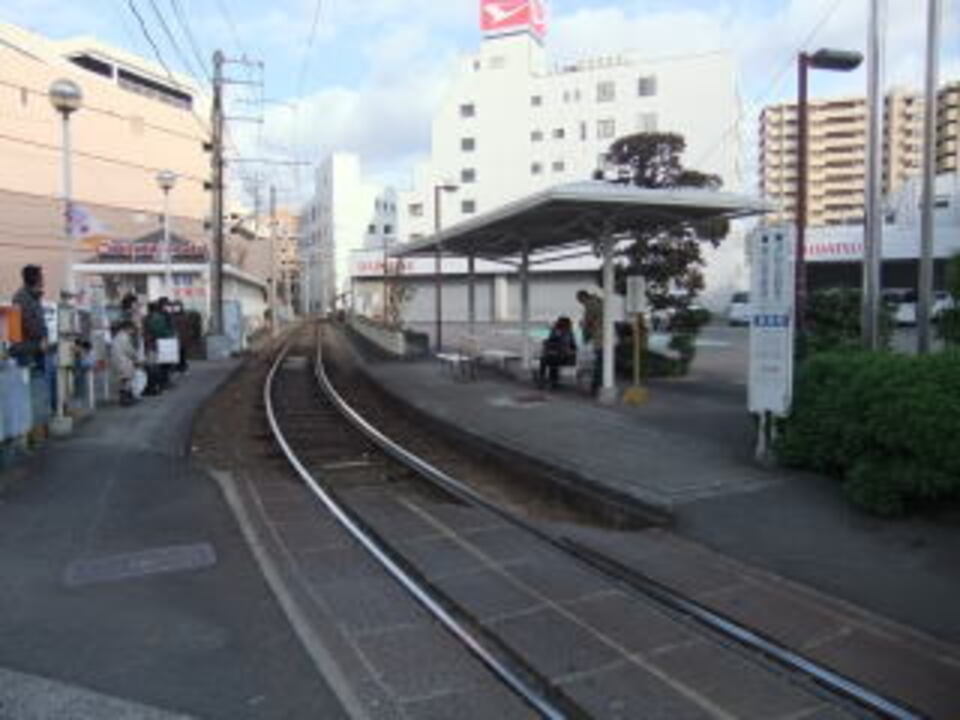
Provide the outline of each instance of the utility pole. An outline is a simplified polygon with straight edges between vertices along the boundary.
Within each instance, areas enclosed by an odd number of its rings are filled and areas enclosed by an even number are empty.
[[[276,235],[277,231],[276,212],[276,187],[271,184],[269,200],[270,224],[269,233],[270,270],[269,293],[269,305],[271,321],[271,333],[276,337],[279,327],[279,320],[277,314],[277,286],[276,275],[277,271],[276,260]]]
[[[933,295],[934,207],[936,172],[936,158],[937,86],[938,82],[941,12],[941,0],[928,0],[928,17],[923,158],[923,186],[921,206],[921,240],[917,305],[918,354],[928,354],[931,347],[931,315]]]
[[[880,301],[883,217],[881,200],[883,167],[884,101],[881,82],[883,74],[884,40],[886,21],[886,0],[870,0],[867,61],[868,89],[867,180],[865,198],[865,218],[863,282],[862,339],[865,348],[873,351],[880,349]]]
[[[213,243],[210,274],[211,280],[211,307],[210,329],[211,335],[222,335],[224,331],[223,318],[223,285],[222,281],[224,236],[223,227],[223,126],[224,122],[223,105],[223,66],[225,59],[223,53],[218,49],[213,56],[213,99],[211,124],[212,128],[212,221]]]

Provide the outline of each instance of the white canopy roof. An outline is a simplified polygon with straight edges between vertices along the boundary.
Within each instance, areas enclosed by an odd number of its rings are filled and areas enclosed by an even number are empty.
[[[392,254],[400,256],[435,252],[439,241],[445,253],[464,254],[473,253],[480,257],[501,258],[519,255],[524,247],[531,253],[591,243],[605,235],[615,236],[630,230],[640,220],[655,217],[678,221],[701,221],[757,215],[772,211],[774,206],[760,199],[732,193],[701,189],[650,189],[599,181],[585,181],[554,186],[442,230],[439,234],[397,247]]]

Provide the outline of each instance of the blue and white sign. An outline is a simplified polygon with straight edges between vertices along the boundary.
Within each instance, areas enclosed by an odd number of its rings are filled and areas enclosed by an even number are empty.
[[[759,228],[748,240],[752,245],[750,329],[750,358],[748,395],[749,411],[757,413],[771,413],[779,417],[789,413],[792,398],[794,344],[795,268],[795,238],[792,226],[778,225]]]

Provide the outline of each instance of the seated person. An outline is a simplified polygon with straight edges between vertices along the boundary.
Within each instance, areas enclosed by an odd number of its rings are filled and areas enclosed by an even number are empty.
[[[558,385],[560,367],[576,364],[577,347],[573,332],[572,322],[569,317],[560,316],[553,326],[548,337],[543,341],[539,371],[539,384],[543,386],[548,370],[551,386],[555,389]]]

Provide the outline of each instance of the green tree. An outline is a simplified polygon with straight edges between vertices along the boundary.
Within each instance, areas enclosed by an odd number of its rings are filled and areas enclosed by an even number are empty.
[[[672,309],[680,317],[704,287],[703,272],[705,261],[702,251],[703,242],[717,246],[729,232],[729,223],[725,220],[702,222],[692,218],[684,220],[651,216],[638,220],[630,232],[632,242],[618,266],[617,280],[618,292],[625,293],[625,275],[638,273],[646,279],[648,301],[654,310]],[[615,175],[613,182],[651,189],[706,188],[719,189],[722,184],[720,177],[684,167],[681,160],[686,147],[684,136],[674,133],[639,133],[618,139],[610,147],[606,157]]]

